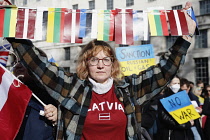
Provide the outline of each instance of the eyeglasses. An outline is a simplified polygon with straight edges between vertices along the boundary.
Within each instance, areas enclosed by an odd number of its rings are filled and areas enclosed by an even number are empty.
[[[103,64],[106,66],[110,66],[112,64],[113,60],[113,58],[109,57],[105,57],[101,59],[97,58],[98,57],[92,57],[89,59],[88,60],[91,66],[92,65],[93,66],[98,65],[100,59],[101,60],[102,60]]]
[[[207,90],[207,92],[210,92],[210,90]]]

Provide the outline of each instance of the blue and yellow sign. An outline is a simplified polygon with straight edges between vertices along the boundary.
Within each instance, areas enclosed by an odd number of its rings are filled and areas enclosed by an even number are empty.
[[[125,76],[133,74],[137,74],[141,71],[145,70],[149,67],[153,65],[155,65],[155,60],[154,56],[153,45],[149,44],[145,45],[136,46],[124,47],[120,47],[116,48],[116,55],[121,64],[121,68]]]
[[[195,110],[194,106],[192,105],[188,95],[186,92],[187,91],[182,91],[165,98],[161,99],[160,101],[164,107],[175,120],[180,124],[182,124],[188,122],[188,121],[196,119],[200,117],[199,113]]]

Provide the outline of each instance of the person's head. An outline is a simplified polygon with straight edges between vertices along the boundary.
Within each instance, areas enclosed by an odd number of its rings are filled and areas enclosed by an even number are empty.
[[[198,80],[196,84],[196,86],[201,88],[203,91],[204,87],[204,82],[200,80]]]
[[[32,78],[31,77],[28,72],[28,71],[21,63],[17,61],[17,62],[14,66],[13,73],[17,78],[18,76],[18,80],[19,78],[23,83],[27,83],[27,82],[31,81]]]
[[[206,88],[206,92],[205,96],[208,97],[210,97],[210,85],[207,85]]]
[[[180,89],[180,79],[177,75],[175,76],[174,77],[170,83],[169,83],[168,87],[175,93],[177,93]]]
[[[180,81],[180,86],[181,90],[185,90],[188,94],[190,90],[190,83],[187,79],[183,78],[181,78]]]
[[[194,83],[192,81],[188,81],[190,82],[190,90],[192,93],[192,89],[194,88]]]
[[[97,82],[99,83],[103,83],[105,82],[111,77],[116,81],[117,81],[121,78],[122,74],[121,70],[120,69],[120,64],[116,57],[114,50],[113,50],[109,44],[103,41],[94,40],[90,42],[81,50],[78,61],[77,69],[76,69],[78,77],[83,80],[89,78],[89,77],[93,79]]]

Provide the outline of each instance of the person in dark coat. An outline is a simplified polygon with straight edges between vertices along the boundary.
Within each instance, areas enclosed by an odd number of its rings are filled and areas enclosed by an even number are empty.
[[[158,130],[158,138],[161,140],[194,140],[194,136],[192,131],[190,127],[194,125],[194,121],[193,120],[189,121],[188,122],[183,124],[179,124],[166,110],[163,105],[159,102],[158,107],[158,117],[160,122],[160,126]],[[175,94],[180,91],[180,78],[177,76],[175,76],[172,80],[168,86],[164,91],[162,98],[165,98],[171,95]]]
[[[56,134],[56,129],[55,125],[57,120],[57,104],[55,100],[47,94],[47,93],[43,86],[36,80],[32,76],[31,77],[29,72],[18,60],[14,66],[14,70],[13,71],[14,75],[18,77],[24,84],[28,86],[31,91],[44,103],[47,105],[45,107],[36,99],[32,96],[29,102],[25,113],[24,118],[18,133],[15,139],[16,140],[55,140]],[[44,110],[44,114],[40,116],[40,110]]]
[[[210,85],[207,85],[206,88],[206,97],[204,101],[204,104],[202,110],[203,108],[202,113],[203,114],[207,116],[206,121],[204,127],[204,135],[206,140],[210,140]]]

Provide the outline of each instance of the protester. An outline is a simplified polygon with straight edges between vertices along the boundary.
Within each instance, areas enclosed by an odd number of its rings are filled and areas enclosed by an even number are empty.
[[[202,80],[198,80],[196,83],[196,87],[194,89],[194,93],[199,99],[201,105],[203,105],[204,101],[204,98],[205,94],[204,96],[205,92],[205,88],[204,90],[205,85],[203,81]]]
[[[200,106],[199,98],[191,92],[190,91],[190,83],[187,79],[183,78],[181,78],[180,83],[181,90],[185,90],[188,94],[189,97],[191,101],[196,101],[196,102],[198,106],[198,107],[195,108],[198,110],[201,115],[202,111],[202,108]],[[202,128],[200,123],[201,119],[202,118],[199,118],[194,120],[194,124],[191,128],[192,131],[194,135],[194,140],[203,140],[204,138],[204,136]]]
[[[38,83],[40,82],[34,79],[36,78],[31,77],[27,70],[21,63],[17,62],[14,67],[14,72],[13,70],[14,75],[18,77],[23,83],[29,87],[29,88],[43,103],[47,104],[45,107],[36,99],[32,96],[27,107],[21,127],[15,139],[16,140],[54,140],[56,137],[55,127],[52,125],[55,125],[57,121],[57,108],[54,106],[57,106],[55,100],[47,94],[47,92],[41,84]],[[40,116],[40,110],[44,110],[44,116]]]
[[[206,92],[207,90],[206,94],[206,98],[205,98],[203,107],[202,114],[206,115],[205,122],[204,124],[203,122],[204,128],[204,130],[205,140],[210,140],[210,85],[207,85],[206,88]]]
[[[123,77],[120,69],[120,65],[117,59],[114,51],[110,45],[103,41],[93,40],[84,47],[79,56],[77,70],[77,74],[68,74],[61,68],[48,62],[47,58],[40,55],[40,51],[33,45],[31,41],[27,40],[8,38],[7,39],[12,45],[14,50],[19,56],[21,61],[43,84],[50,95],[61,104],[61,109],[58,114],[59,118],[58,127],[58,139],[79,140],[89,139],[94,140],[113,139],[118,140],[133,139],[137,139],[141,137],[140,125],[141,121],[141,105],[156,95],[167,85],[177,72],[181,64],[183,64],[185,56],[190,45],[191,37],[186,35],[177,39],[175,43],[168,52],[163,55],[160,59],[160,63],[147,69],[137,75],[134,74],[130,76]],[[189,32],[191,35],[195,32],[196,23],[185,13],[188,24]],[[192,6],[188,1],[185,8],[187,9]]]
[[[189,121],[188,122],[183,124],[179,124],[166,110],[160,102],[159,101],[158,110],[158,116],[160,123],[160,125],[158,131],[158,138],[161,140],[194,140],[194,136],[192,131],[191,128],[194,124],[194,122],[193,120]],[[174,76],[174,77],[167,87],[164,91],[162,98],[165,98],[174,94],[175,94],[180,91],[180,79],[178,76]]]

